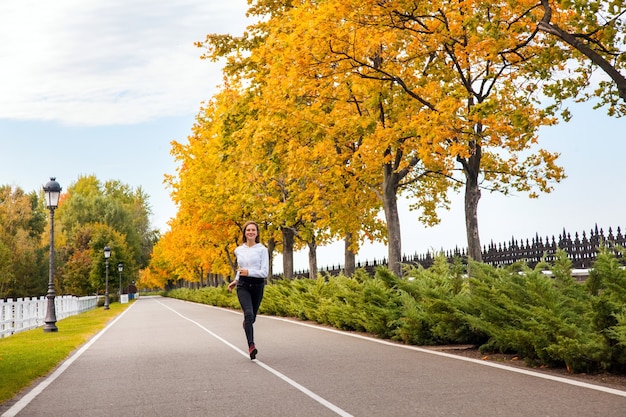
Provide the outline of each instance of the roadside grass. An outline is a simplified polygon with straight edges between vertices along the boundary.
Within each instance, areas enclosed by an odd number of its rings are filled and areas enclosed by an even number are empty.
[[[57,322],[58,332],[45,333],[42,327],[22,332],[0,339],[0,404],[12,398],[25,388],[32,384],[35,380],[48,374],[74,351],[105,327],[110,321],[125,310],[130,304],[111,303],[109,311],[100,307],[78,315],[69,317]]]

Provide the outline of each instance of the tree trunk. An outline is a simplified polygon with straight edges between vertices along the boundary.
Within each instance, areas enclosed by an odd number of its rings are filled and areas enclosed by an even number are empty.
[[[467,181],[465,192],[465,212],[466,228],[468,247],[468,256],[475,261],[482,262],[482,253],[479,234],[477,213],[478,203],[481,196],[481,192],[476,181]]]
[[[268,279],[271,280],[273,276],[273,256],[276,245],[276,241],[273,237],[268,240],[267,245],[269,260]]]
[[[400,223],[396,195],[397,186],[391,165],[386,164],[384,168],[383,191],[383,207],[387,224],[388,242],[388,263],[390,271],[400,278],[402,271],[401,259],[402,261]]]
[[[231,253],[228,249],[228,245],[226,245],[223,249],[227,259],[229,266],[231,267],[232,275],[229,276],[228,279],[229,282],[233,279],[236,274],[237,265],[236,262],[236,257],[232,256]]]
[[[349,277],[355,274],[355,253],[350,250],[349,248],[352,243],[352,233],[348,233],[344,240],[345,245],[344,254],[344,262],[345,266],[344,271],[345,276]]]
[[[466,178],[465,199],[465,211],[466,229],[468,248],[468,257],[478,262],[482,262],[482,254],[479,234],[477,213],[478,205],[481,195],[478,180],[480,171],[482,152],[481,146],[477,143],[473,143],[473,154],[466,160],[459,160],[463,166],[463,170]]]
[[[317,251],[316,253],[317,246],[315,236],[313,236],[310,242],[307,242],[309,249],[308,259],[309,263],[309,278],[316,280],[318,271],[317,266]]]
[[[281,229],[283,237],[283,274],[285,279],[293,279],[293,257],[294,235],[294,231],[290,228],[286,227],[282,227]]]
[[[197,283],[198,281],[201,285],[203,283],[204,279],[204,271],[202,267],[196,267],[195,270],[195,277],[197,277]]]

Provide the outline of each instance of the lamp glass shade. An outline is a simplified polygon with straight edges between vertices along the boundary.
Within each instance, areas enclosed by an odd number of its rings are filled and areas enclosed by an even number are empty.
[[[117,268],[119,272],[122,272],[123,270],[123,263],[118,263]]]
[[[104,255],[105,259],[106,259],[110,258],[111,254],[111,250],[107,245],[104,249]]]
[[[56,180],[55,177],[51,177],[50,180],[43,188],[45,196],[45,203],[47,208],[52,209],[56,209],[58,206],[60,195],[62,189],[60,185]]]

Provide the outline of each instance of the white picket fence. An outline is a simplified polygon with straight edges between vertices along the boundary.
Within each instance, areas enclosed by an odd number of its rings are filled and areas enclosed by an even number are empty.
[[[47,300],[45,296],[40,297],[11,299],[3,300],[0,299],[0,338],[9,336],[15,333],[39,327],[44,325],[47,305]],[[57,321],[67,317],[87,311],[96,307],[98,300],[97,296],[74,297],[76,296],[55,296],[55,310]]]

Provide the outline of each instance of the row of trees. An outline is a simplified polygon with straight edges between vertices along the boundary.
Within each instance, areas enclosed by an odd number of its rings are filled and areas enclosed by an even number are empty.
[[[148,265],[153,247],[159,236],[158,231],[151,229],[149,221],[150,209],[147,195],[139,188],[133,189],[117,180],[113,180],[102,183],[94,176],[82,176],[62,193],[59,206],[55,213],[55,289],[58,294],[86,295],[105,292],[105,261],[102,249],[108,245],[112,250],[112,256],[109,261],[111,283],[117,283],[116,265],[120,262],[124,263],[123,288],[139,277],[139,271]],[[48,209],[44,207],[42,190],[25,193],[21,188],[2,186],[0,190],[0,299],[45,295],[48,283],[49,243]],[[112,284],[111,288],[118,288]]]
[[[310,276],[317,276],[316,247],[338,239],[345,240],[346,272],[350,275],[359,245],[366,239],[387,241],[390,270],[400,276],[401,247],[397,197],[409,197],[424,224],[436,224],[439,210],[448,208],[448,193],[464,189],[468,255],[475,260],[482,260],[477,216],[481,190],[526,192],[531,198],[550,191],[566,175],[557,163],[558,153],[539,147],[537,129],[570,117],[563,101],[575,97],[582,100],[594,97],[613,115],[624,114],[624,79],[619,73],[625,62],[622,52],[624,1],[592,1],[504,0],[495,3],[476,0],[419,2],[367,0],[290,1],[258,0],[250,2],[248,15],[259,19],[240,37],[214,33],[197,45],[207,49],[203,58],[225,62],[223,86],[201,110],[187,144],[173,143],[172,153],[180,165],[176,176],[168,178],[179,210],[168,232],[155,248],[155,258],[145,277],[157,285],[172,276],[202,282],[217,274],[229,275],[234,265],[231,255],[245,219],[258,220],[271,253],[282,250],[284,276],[293,276],[293,250],[308,247]],[[613,78],[597,85],[597,90],[587,91],[596,63]]]

